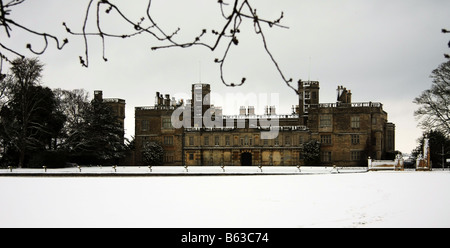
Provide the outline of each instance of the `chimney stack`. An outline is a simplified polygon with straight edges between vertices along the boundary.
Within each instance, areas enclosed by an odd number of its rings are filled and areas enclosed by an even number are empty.
[[[246,108],[243,106],[240,107],[240,111],[239,115],[243,116],[246,115]]]

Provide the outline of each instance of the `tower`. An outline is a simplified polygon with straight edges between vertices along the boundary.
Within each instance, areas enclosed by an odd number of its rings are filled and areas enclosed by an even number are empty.
[[[207,111],[211,108],[210,97],[210,92],[211,92],[209,84],[193,84],[192,87],[192,99],[191,103],[192,109],[193,127],[203,127],[202,123],[204,114]]]
[[[103,94],[102,90],[95,90],[94,93],[94,99],[99,102],[102,102],[103,100]]]
[[[298,87],[299,105],[297,113],[301,116],[306,115],[308,114],[308,110],[311,106],[318,105],[319,103],[319,89],[320,91],[319,82],[317,81],[306,81],[304,82],[300,80],[298,83]]]
[[[299,80],[298,85],[298,93],[299,103],[297,111],[297,113],[300,117],[304,115],[304,94],[303,81]]]

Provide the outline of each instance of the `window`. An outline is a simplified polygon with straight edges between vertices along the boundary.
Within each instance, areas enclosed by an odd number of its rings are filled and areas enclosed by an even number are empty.
[[[372,117],[372,125],[376,125],[377,123],[377,118],[376,117]]]
[[[173,145],[173,136],[164,136],[164,145]]]
[[[351,141],[353,145],[360,144],[360,136],[355,134],[354,134],[352,135],[351,136]]]
[[[351,118],[351,127],[354,128],[360,128],[360,117],[358,116],[354,116],[352,117]]]
[[[230,141],[230,136],[225,136],[225,144],[226,146],[230,146],[231,142]]]
[[[321,135],[321,144],[332,144],[332,142],[331,135]]]
[[[165,128],[172,128],[171,118],[163,118],[162,121],[162,127]]]
[[[204,144],[205,146],[209,146],[209,136],[205,136],[204,139]]]
[[[174,161],[174,152],[166,152],[164,155],[164,162],[167,163],[173,163]]]
[[[220,145],[219,140],[220,142],[220,137],[219,136],[215,136],[215,146],[219,146]]]
[[[305,91],[305,99],[310,99],[310,92],[309,91]]]
[[[291,144],[291,137],[290,136],[286,136],[285,139],[285,144],[286,146],[290,146]]]
[[[244,143],[245,146],[249,146],[249,137],[247,136],[245,136]]]
[[[320,118],[320,124],[319,124],[321,128],[330,127],[332,127],[332,119],[331,115],[321,115]]]
[[[279,146],[279,136],[277,136],[274,140],[274,144],[275,146]]]
[[[268,146],[268,139],[264,139],[263,142],[263,144],[264,146]]]
[[[148,131],[149,129],[149,120],[142,120],[141,123],[141,131]]]
[[[361,160],[361,153],[363,152],[359,151],[352,151],[351,154],[351,160],[353,161],[357,161]]]
[[[194,154],[193,153],[189,153],[188,156],[189,161],[190,160],[194,160]]]
[[[190,146],[194,146],[194,137],[189,137],[189,144]]]
[[[331,152],[329,151],[323,151],[325,152],[321,152],[321,161],[324,162],[331,162],[332,158],[331,156]]]

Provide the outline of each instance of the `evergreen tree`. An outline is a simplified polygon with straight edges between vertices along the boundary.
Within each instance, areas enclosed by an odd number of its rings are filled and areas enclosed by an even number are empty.
[[[164,151],[163,147],[158,142],[152,141],[147,143],[146,143],[143,148],[143,159],[144,163],[145,163],[152,166],[156,166],[163,165]]]
[[[304,144],[303,150],[303,154],[304,160],[306,165],[312,165],[318,163],[320,160],[320,143],[316,140],[312,140]]]
[[[118,160],[124,157],[125,148],[123,136],[123,130],[120,124],[116,118],[111,108],[105,103],[99,100],[95,99],[86,107],[81,114],[81,121],[75,125],[69,135],[67,145],[69,152],[73,154],[76,162],[83,163],[113,164],[118,162]]]

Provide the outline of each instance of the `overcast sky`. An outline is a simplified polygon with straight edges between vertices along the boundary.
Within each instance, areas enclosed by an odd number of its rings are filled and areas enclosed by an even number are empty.
[[[441,28],[450,28],[450,0],[318,0],[280,1],[258,0],[252,2],[260,17],[275,20],[284,12],[282,23],[290,29],[264,27],[269,48],[287,77],[297,80],[320,80],[320,103],[336,102],[336,87],[342,85],[353,91],[353,102],[382,102],[390,122],[396,123],[396,149],[409,153],[416,145],[416,140],[422,134],[412,113],[418,107],[411,101],[431,85],[430,72],[445,61],[443,54],[450,52],[447,46],[450,36],[440,33]],[[200,82],[211,84],[212,91],[220,96],[244,94],[279,94],[278,114],[290,114],[292,105],[298,104],[297,95],[284,84],[264,49],[262,41],[253,31],[253,24],[250,20],[242,24],[238,46],[233,47],[225,67],[225,77],[230,82],[239,82],[242,77],[248,78],[243,87],[229,88],[221,83],[218,65],[213,62],[215,58],[221,57],[225,46],[213,53],[202,47],[184,49],[174,48],[165,50],[151,51],[151,46],[164,45],[149,36],[141,36],[126,40],[118,39],[106,39],[106,55],[109,62],[103,62],[101,40],[97,38],[89,38],[90,58],[89,68],[81,67],[78,57],[84,54],[83,38],[66,34],[61,22],[66,22],[73,31],[81,31],[88,0],[40,0],[26,2],[14,8],[11,15],[16,21],[36,30],[51,33],[69,40],[69,44],[60,52],[51,44],[47,51],[40,59],[45,64],[43,84],[49,87],[69,89],[84,88],[93,95],[93,90],[103,90],[104,97],[124,98],[127,103],[125,124],[127,136],[134,135],[134,107],[154,105],[155,92],[174,95],[190,94],[191,84]],[[219,30],[224,23],[217,0],[153,0],[152,11],[155,21],[169,33],[181,28],[176,41],[191,41],[204,29],[208,29],[208,38],[212,29]],[[3,42],[30,56],[24,49],[27,42],[37,49],[44,43],[14,28],[11,39],[1,38]],[[145,15],[147,0],[132,0],[122,7],[131,20],[137,21]],[[109,15],[103,21],[105,30],[118,32],[127,31],[114,15]],[[218,101],[215,105],[223,105],[225,114],[238,114],[239,106],[233,103]],[[95,16],[91,15],[88,30],[95,30]],[[263,113],[263,106],[257,106],[256,113]]]

